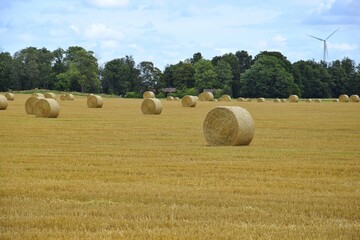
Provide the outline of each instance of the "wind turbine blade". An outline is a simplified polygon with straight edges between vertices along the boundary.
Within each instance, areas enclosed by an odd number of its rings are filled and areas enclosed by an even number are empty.
[[[325,40],[311,35],[307,35],[309,36],[316,39],[321,41],[325,41]]]
[[[339,30],[339,28],[337,29],[324,40],[327,40],[328,39]]]

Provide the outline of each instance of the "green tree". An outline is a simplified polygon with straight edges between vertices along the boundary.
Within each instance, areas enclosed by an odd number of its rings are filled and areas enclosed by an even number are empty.
[[[232,94],[231,89],[231,82],[233,78],[232,71],[230,64],[224,60],[219,60],[221,61],[218,61],[216,67],[215,65],[215,69],[217,77],[217,81],[215,84],[215,88],[218,88],[223,90],[223,93],[228,94]]]
[[[196,52],[198,53],[193,54],[193,56],[190,61],[192,65],[193,64],[194,64],[200,60],[203,59],[202,54],[200,52]]]
[[[55,90],[69,91],[73,89],[75,84],[77,84],[79,80],[80,79],[85,77],[83,76],[75,65],[75,64],[70,63],[70,65],[67,71],[64,72],[57,75],[56,76]]]
[[[180,61],[178,64],[176,64],[172,73],[174,87],[181,89],[188,88],[193,88],[195,85],[194,75],[195,73],[194,66],[190,63],[185,63]]]
[[[157,91],[159,89],[162,72],[159,69],[155,67],[153,63],[148,61],[142,61],[138,66],[140,73],[141,84],[142,88],[142,92],[149,90]]]
[[[215,68],[212,64],[210,60],[209,60],[202,59],[197,62],[194,65],[195,74],[194,75],[195,83],[195,87],[201,92],[206,88],[215,88],[217,83],[217,77]]]
[[[241,76],[241,86],[240,92],[242,96],[251,97],[287,97],[291,94],[299,94],[298,88],[296,86],[292,74],[286,71],[280,60],[277,57],[264,55],[257,58],[251,68],[245,71]]]
[[[65,65],[69,68],[72,63],[77,69],[80,72],[81,76],[76,82],[71,82],[71,90],[85,92],[99,92],[101,89],[101,84],[99,78],[97,59],[94,57],[94,53],[91,51],[87,51],[81,47],[73,46],[68,48],[66,52],[66,56],[64,59]]]
[[[12,71],[13,59],[10,54],[11,53],[5,52],[0,52],[0,91],[8,91],[8,90],[13,88],[12,75]]]

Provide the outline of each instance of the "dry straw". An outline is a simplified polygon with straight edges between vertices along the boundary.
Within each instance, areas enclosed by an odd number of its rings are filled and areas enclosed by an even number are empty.
[[[75,95],[69,93],[65,94],[66,101],[67,100],[73,101],[74,100],[74,96]]]
[[[4,95],[0,95],[0,110],[6,110],[8,105],[8,100]]]
[[[54,93],[50,92],[46,93],[45,92],[44,97],[47,98],[56,99],[56,95]]]
[[[60,96],[60,100],[64,101],[65,99],[66,101],[66,96],[67,95],[63,94]]]
[[[7,94],[6,92],[4,96],[8,99],[6,100],[13,101],[14,101],[15,97],[16,96],[12,93],[7,92]]]
[[[181,101],[183,107],[195,107],[197,103],[197,101],[195,97],[196,96],[194,96],[187,95],[183,97]]]
[[[357,95],[351,95],[350,97],[350,101],[353,102],[360,102],[360,97]]]
[[[204,92],[198,95],[198,100],[201,101],[213,101],[214,99],[214,95],[210,92]]]
[[[245,101],[248,102],[252,102],[252,99],[250,98],[246,98]]]
[[[348,95],[346,94],[341,94],[339,97],[339,102],[349,102],[350,99]]]
[[[265,98],[261,98],[263,97],[259,98],[258,97],[257,102],[265,102]]]
[[[241,107],[233,106],[221,106],[213,109],[208,113],[203,123],[203,128],[204,136],[209,145],[215,145],[220,146],[229,145],[236,146],[245,145],[249,145],[252,140],[254,136],[254,123],[252,118],[249,112],[245,109]]]
[[[228,95],[224,95],[220,97],[219,101],[232,101],[232,98]]]
[[[288,99],[290,103],[297,103],[299,101],[299,97],[296,95],[290,95]]]
[[[308,103],[312,102],[312,99],[307,99],[306,102],[310,102]]]
[[[281,101],[278,97],[276,100],[275,98],[273,102],[278,103],[282,102]]]
[[[169,96],[165,99],[168,101],[173,101],[174,99],[174,97],[170,96]]]
[[[145,91],[143,94],[143,99],[151,98],[155,98],[155,94],[151,91]]]
[[[281,99],[281,102],[287,102],[287,100],[285,99]]]
[[[144,99],[141,106],[141,110],[143,114],[153,114],[157,115],[161,113],[162,111],[162,104],[160,100],[156,98],[146,98],[148,99]]]
[[[180,101],[179,97],[174,97],[174,101]]]
[[[58,103],[55,99],[49,98],[40,98],[35,104],[35,115],[36,117],[51,118],[57,118],[59,114],[60,110],[59,104]]]
[[[102,108],[103,104],[103,98],[101,96],[97,95],[89,95],[87,99],[87,106],[90,108]]]
[[[321,99],[315,99],[314,101],[318,103],[322,102]]]
[[[242,97],[240,97],[236,100],[240,102],[245,102],[245,99]]]
[[[44,98],[44,94],[40,93],[34,93],[30,96],[40,97]]]
[[[40,99],[42,99],[45,97],[39,97],[31,95],[26,101],[25,104],[25,109],[26,113],[30,115],[34,115],[35,113],[35,106],[36,102]]]
[[[339,102],[339,99],[334,99],[333,102]]]

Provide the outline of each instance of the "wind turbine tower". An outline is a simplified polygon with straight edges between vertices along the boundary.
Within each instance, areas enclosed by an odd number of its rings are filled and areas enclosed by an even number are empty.
[[[326,42],[334,33],[335,35],[335,31],[336,32],[340,29],[337,29],[332,33],[327,37],[328,38],[322,39],[321,38],[310,35],[307,35],[318,40],[323,41],[324,44],[322,45],[324,46],[323,49],[323,59],[324,63],[326,61],[326,57],[328,56],[327,44]]]

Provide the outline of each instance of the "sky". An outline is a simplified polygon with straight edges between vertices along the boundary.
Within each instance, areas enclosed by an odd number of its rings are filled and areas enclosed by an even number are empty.
[[[307,35],[325,39],[338,29],[327,41],[328,56],[327,61],[340,60],[347,57],[360,64],[360,0],[210,0],[42,0],[0,0],[0,51],[14,53],[28,47],[46,48],[51,51],[60,47],[66,50],[69,46],[80,46],[94,53],[100,65],[117,58],[132,56],[137,64],[143,61],[152,61],[161,71],[169,64],[174,64],[192,57],[194,53],[200,52],[205,59],[211,60],[213,57],[244,50],[254,57],[262,51],[279,51],[292,63],[301,60],[312,60],[319,61],[323,59],[323,42]]]

